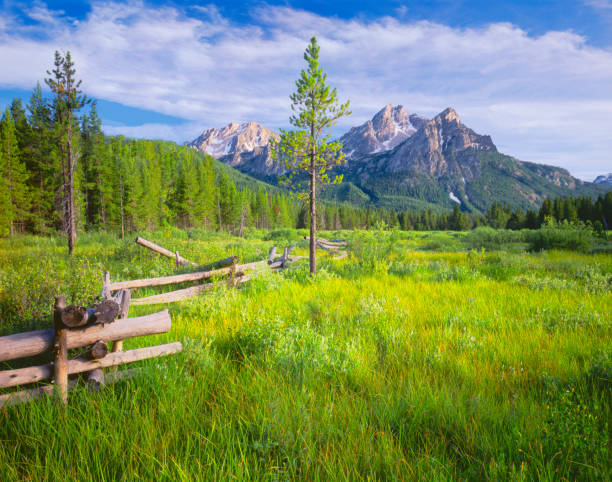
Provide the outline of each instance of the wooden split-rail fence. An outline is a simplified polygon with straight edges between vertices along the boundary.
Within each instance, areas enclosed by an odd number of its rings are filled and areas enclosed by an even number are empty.
[[[54,320],[54,329],[33,331],[0,337],[0,362],[38,356],[48,353],[53,353],[53,362],[38,365],[0,371],[0,388],[5,389],[53,380],[51,384],[0,394],[0,407],[22,403],[46,396],[56,395],[65,405],[68,401],[68,391],[79,382],[74,376],[82,373],[90,388],[100,388],[105,384],[128,378],[137,373],[132,370],[113,371],[106,374],[102,369],[180,352],[183,348],[180,342],[123,351],[121,344],[124,339],[169,332],[171,328],[171,320],[167,310],[141,317],[127,318],[127,306],[122,294],[116,298],[105,300],[90,308],[72,305],[66,306],[65,297],[56,297],[53,316]],[[69,359],[69,350],[82,348],[81,353]],[[114,343],[111,353],[107,347],[110,342]]]
[[[238,264],[238,258],[233,256],[199,267],[198,271],[168,276],[124,281],[111,282],[109,273],[105,271],[101,297],[109,300],[113,295],[118,296],[117,292],[128,291],[120,296],[129,300],[128,305],[142,305],[170,303],[192,298],[206,291],[212,290],[222,284],[237,286],[251,279],[253,272],[269,269],[275,270],[282,269],[304,257],[290,255],[296,246],[285,247],[282,254],[277,255],[277,247],[272,248],[267,259],[244,264]],[[201,283],[194,286],[173,291],[139,298],[132,298],[130,293],[133,289],[177,284],[193,282]],[[136,243],[160,254],[176,260],[177,265],[185,265],[198,266],[197,264],[180,256],[178,252],[173,252],[141,237],[136,237]],[[208,282],[220,279],[223,281]]]
[[[278,254],[276,246],[272,248],[267,259],[245,264],[238,264],[238,258],[233,256],[199,267],[199,271],[163,277],[111,282],[109,272],[105,272],[101,296],[103,301],[89,308],[74,305],[66,306],[65,297],[56,297],[53,316],[54,322],[53,329],[33,331],[0,337],[0,362],[39,356],[49,353],[53,354],[53,362],[31,366],[0,371],[0,389],[8,389],[24,385],[39,384],[35,387],[0,394],[0,407],[22,403],[55,394],[65,405],[68,401],[68,392],[80,381],[74,376],[82,374],[90,388],[94,389],[135,375],[135,370],[111,371],[105,374],[103,369],[133,362],[176,353],[182,350],[181,342],[123,351],[123,340],[131,338],[168,332],[171,328],[171,320],[167,310],[144,316],[128,318],[130,306],[169,303],[193,297],[222,283],[236,286],[249,280],[253,271],[264,269],[280,270],[305,257],[291,255],[296,245],[283,248],[282,254]],[[198,282],[202,284],[165,293],[139,298],[131,298],[132,290],[138,288],[170,285],[187,282]],[[175,260],[178,266],[198,266],[193,262],[138,236],[136,243]],[[319,239],[317,245],[336,254],[347,243]],[[82,349],[76,357],[69,359],[69,350]],[[227,278],[221,282],[207,282],[218,278]],[[52,384],[39,385],[51,379]]]

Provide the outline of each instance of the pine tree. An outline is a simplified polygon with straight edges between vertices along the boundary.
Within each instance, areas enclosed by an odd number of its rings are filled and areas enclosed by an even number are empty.
[[[10,109],[7,108],[0,123],[0,176],[2,180],[2,187],[4,192],[0,201],[2,221],[0,221],[0,232],[6,233],[7,229],[12,236],[20,226],[22,230],[25,225],[29,204],[29,200],[27,188],[27,181],[28,177],[25,165],[20,158],[20,152],[17,137],[17,132]]]
[[[316,38],[312,37],[311,41],[305,52],[304,58],[308,65],[307,70],[302,70],[300,79],[296,82],[297,91],[291,95],[292,109],[295,113],[290,119],[291,124],[301,130],[293,131],[282,130],[279,142],[273,142],[271,151],[290,173],[285,180],[295,186],[292,175],[307,173],[309,186],[310,214],[310,273],[316,276],[316,233],[317,225],[316,202],[317,182],[341,182],[340,175],[331,180],[328,174],[328,170],[345,162],[342,146],[338,141],[331,142],[329,135],[322,134],[335,124],[339,118],[350,115],[349,103],[338,105],[336,88],[332,89],[326,85],[326,76],[319,64],[319,48]]]
[[[73,131],[76,130],[74,114],[89,102],[79,89],[81,81],[76,79],[74,65],[69,51],[63,57],[56,50],[55,55],[54,69],[46,73],[51,76],[45,80],[47,84],[56,97],[54,104],[55,116],[58,127],[59,140],[63,148],[62,157],[62,170],[64,190],[64,199],[66,226],[66,231],[68,235],[68,246],[69,254],[72,254],[76,240],[75,174],[75,167],[78,159],[75,155]]]
[[[32,207],[31,216],[31,230],[36,233],[45,233],[61,224],[55,206],[55,201],[57,194],[60,189],[59,176],[60,167],[58,163],[57,148],[52,137],[52,113],[50,108],[43,96],[41,87],[38,83],[31,96],[27,109],[29,113],[29,122],[31,134],[31,140],[28,147],[30,151],[26,158],[27,168],[30,173],[29,189]]]

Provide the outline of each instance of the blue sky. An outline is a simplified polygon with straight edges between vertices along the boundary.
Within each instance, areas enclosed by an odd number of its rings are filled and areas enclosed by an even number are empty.
[[[17,95],[26,101],[37,81],[43,81],[56,49],[72,51],[85,92],[97,100],[106,133],[180,141],[191,140],[205,128],[253,119],[271,128],[288,127],[289,97],[303,63],[302,54],[309,37],[316,34],[320,41],[322,62],[331,84],[337,86],[341,99],[350,98],[354,114],[336,129],[338,134],[365,121],[387,103],[402,104],[410,111],[430,117],[452,105],[465,123],[478,132],[491,134],[499,149],[520,159],[557,165],[588,181],[612,167],[612,0],[538,1],[444,1],[404,2],[400,1],[214,2],[205,4],[159,1],[104,2],[50,1],[25,2],[4,0],[0,5],[0,108]]]

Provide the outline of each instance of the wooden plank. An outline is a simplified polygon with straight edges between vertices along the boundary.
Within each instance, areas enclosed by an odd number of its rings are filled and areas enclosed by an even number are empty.
[[[171,327],[171,320],[167,309],[154,314],[127,319],[120,319],[111,324],[103,325],[98,324],[75,329],[67,330],[67,349],[77,348],[89,345],[99,340],[110,342],[134,337],[168,332]],[[54,337],[54,330],[39,330],[0,337],[0,362],[37,355],[50,351],[53,347]]]
[[[203,292],[208,291],[219,286],[219,283],[209,283],[183,289],[142,298],[132,299],[131,301],[133,305],[144,305],[170,303],[192,298]],[[236,278],[236,283],[242,283],[249,280],[251,276],[243,275]]]
[[[94,360],[90,360],[86,358],[79,358],[67,361],[67,374],[71,375],[79,373],[88,372],[98,368],[105,368],[152,358],[176,353],[182,351],[182,344],[178,342],[168,344],[113,353],[111,353],[102,359]],[[55,369],[54,363],[51,363],[42,365],[11,370],[7,370],[0,372],[0,388],[7,388],[42,381],[52,377]]]
[[[228,276],[235,267],[227,267],[216,270],[188,273],[164,277],[153,278],[133,280],[111,283],[110,287],[111,291],[144,287],[160,286],[185,282],[198,281],[215,277]],[[236,271],[241,272],[266,266],[267,260],[240,265],[235,265]]]

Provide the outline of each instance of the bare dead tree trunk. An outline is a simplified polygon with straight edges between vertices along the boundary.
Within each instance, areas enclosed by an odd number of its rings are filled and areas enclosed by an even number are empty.
[[[316,198],[316,181],[315,158],[314,127],[312,124],[311,129],[311,140],[312,144],[311,149],[310,178],[310,245],[309,254],[310,272],[312,276],[316,276]]]
[[[73,253],[76,237],[76,231],[74,207],[74,167],[72,143],[72,130],[71,111],[69,111],[68,116],[67,136],[68,156],[68,198],[67,202],[68,206],[68,236],[69,234],[68,242],[69,254]]]
[[[121,230],[121,239],[125,238],[124,237],[125,232],[124,221],[124,206],[123,202],[124,194],[124,187],[122,181],[119,159],[118,159],[117,163],[119,176],[120,192],[120,208]]]

